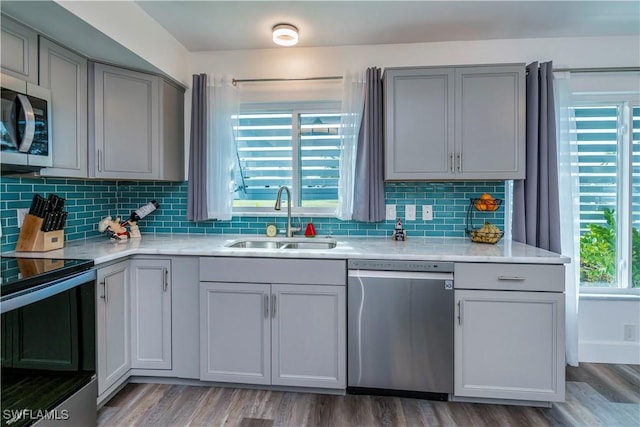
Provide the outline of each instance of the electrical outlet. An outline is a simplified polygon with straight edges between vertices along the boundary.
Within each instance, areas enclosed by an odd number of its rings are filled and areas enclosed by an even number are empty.
[[[624,326],[623,324],[624,336],[624,341],[631,342],[633,342],[637,340],[636,333],[636,326],[632,324],[625,324]]]
[[[396,212],[396,205],[394,204],[387,204],[386,207],[386,220],[390,220],[394,221],[397,219]]]
[[[433,216],[432,205],[423,205],[422,208],[422,216],[423,220],[425,220],[429,221],[433,220]]]
[[[406,205],[405,208],[405,220],[408,221],[415,221],[416,219],[416,205]]]
[[[17,220],[18,228],[21,228],[23,222],[26,215],[27,213],[28,215],[29,209],[27,208],[18,208],[17,211]]]

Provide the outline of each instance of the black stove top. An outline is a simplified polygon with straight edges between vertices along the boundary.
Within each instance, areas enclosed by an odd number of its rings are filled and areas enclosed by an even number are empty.
[[[70,259],[61,259],[29,258],[17,256],[3,256],[0,257],[0,297],[4,297],[20,291],[61,279],[89,269],[94,266],[94,260]]]

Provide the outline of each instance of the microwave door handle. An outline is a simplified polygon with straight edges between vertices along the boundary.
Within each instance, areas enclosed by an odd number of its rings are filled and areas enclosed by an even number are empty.
[[[28,153],[34,138],[35,130],[35,117],[32,106],[27,96],[19,93],[16,97],[20,104],[25,117],[26,124],[24,133],[19,144],[18,148],[19,152]]]

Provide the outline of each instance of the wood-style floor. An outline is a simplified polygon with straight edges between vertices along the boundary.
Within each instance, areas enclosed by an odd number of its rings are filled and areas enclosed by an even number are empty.
[[[241,426],[245,427],[298,426],[486,426],[640,426],[640,365],[611,365],[582,363],[579,368],[567,367],[566,401],[549,408],[535,408],[518,406],[441,402],[405,398],[351,395],[341,396],[242,389],[150,384],[129,384],[98,412],[98,425],[102,427],[111,426]]]

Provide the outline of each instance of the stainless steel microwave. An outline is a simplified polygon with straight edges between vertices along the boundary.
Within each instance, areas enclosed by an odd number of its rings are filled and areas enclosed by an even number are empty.
[[[2,173],[36,171],[44,167],[52,166],[51,115],[51,95],[50,90],[0,73],[1,96],[0,159]]]

